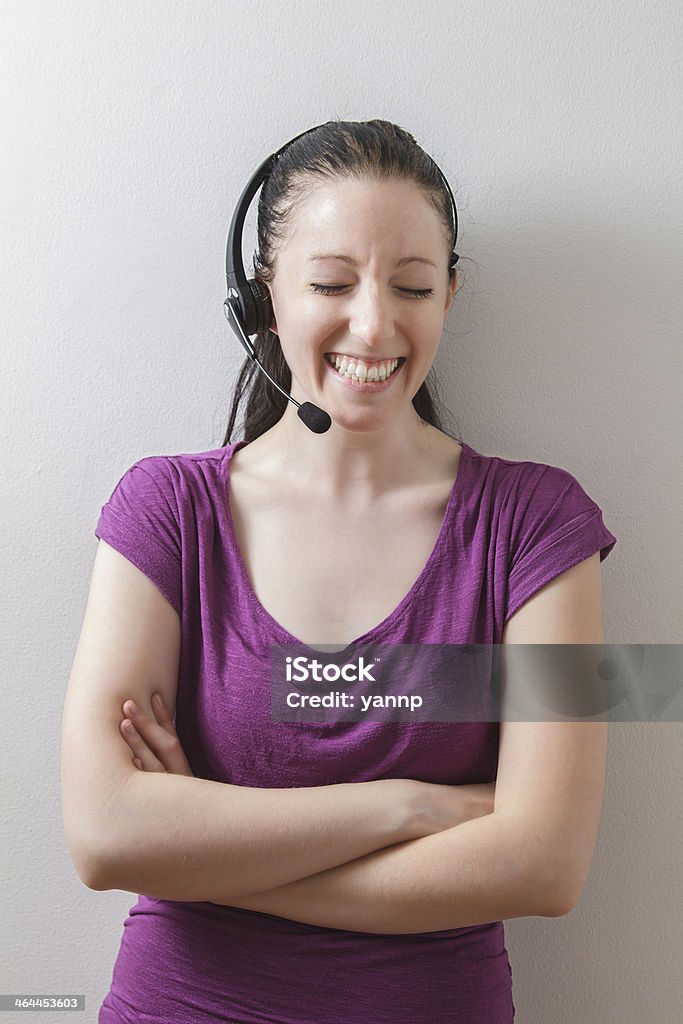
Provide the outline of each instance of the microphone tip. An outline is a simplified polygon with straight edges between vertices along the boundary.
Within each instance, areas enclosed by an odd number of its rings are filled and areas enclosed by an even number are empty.
[[[324,433],[331,428],[331,417],[323,410],[311,403],[305,402],[298,408],[297,413],[299,417],[309,429],[318,434]]]

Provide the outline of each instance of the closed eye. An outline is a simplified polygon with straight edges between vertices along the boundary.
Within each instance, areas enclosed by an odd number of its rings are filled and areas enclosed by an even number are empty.
[[[339,293],[349,286],[334,286],[312,283],[311,288],[317,293],[330,295]],[[421,289],[399,288],[398,290],[402,292],[418,298],[426,298],[433,294],[433,289]]]

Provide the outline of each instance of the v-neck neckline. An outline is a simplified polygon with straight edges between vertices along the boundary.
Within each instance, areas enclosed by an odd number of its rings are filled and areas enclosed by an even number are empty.
[[[438,535],[430,553],[421,571],[408,591],[394,609],[378,623],[352,640],[341,650],[333,653],[342,656],[361,643],[371,643],[385,634],[407,611],[428,581],[450,528],[450,524],[460,499],[465,466],[473,451],[466,443],[458,439],[461,449],[457,473],[453,483]],[[274,618],[261,602],[253,588],[238,541],[230,505],[229,489],[230,466],[233,454],[250,443],[243,439],[227,446],[223,462],[222,483],[227,525],[227,534],[231,548],[232,562],[237,567],[244,590],[255,611],[278,643],[296,645],[312,656],[327,652],[304,643],[291,633]]]

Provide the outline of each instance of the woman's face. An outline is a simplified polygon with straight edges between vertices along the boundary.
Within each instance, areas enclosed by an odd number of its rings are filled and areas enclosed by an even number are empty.
[[[456,279],[449,283],[447,269],[449,253],[444,227],[435,211],[414,184],[393,179],[382,182],[345,180],[314,185],[303,203],[293,212],[287,235],[277,253],[274,279],[270,288],[273,307],[272,330],[277,333],[292,376],[291,394],[299,402],[310,401],[328,411],[334,422],[350,429],[378,428],[409,408],[413,416],[412,399],[427,376],[438,349],[445,318],[453,301]],[[379,380],[371,385],[346,380],[329,364],[330,353],[347,358],[347,363]],[[396,358],[402,361],[389,379],[381,380],[387,363]],[[320,254],[344,255],[349,261],[329,257],[321,258]],[[428,262],[408,261],[412,256]]]

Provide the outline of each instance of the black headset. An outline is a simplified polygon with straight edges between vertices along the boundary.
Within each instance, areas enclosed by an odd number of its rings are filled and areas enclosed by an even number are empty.
[[[318,125],[303,132],[291,139],[265,160],[254,173],[241,194],[231,220],[226,249],[226,268],[227,296],[224,302],[225,315],[247,355],[286,398],[298,407],[298,415],[309,429],[316,433],[325,433],[331,425],[331,419],[325,411],[309,402],[299,403],[273,380],[258,359],[249,337],[269,328],[274,316],[268,287],[253,278],[247,280],[242,259],[242,232],[247,211],[256,192],[266,179],[279,155],[297,139],[325,125]],[[452,191],[446,178],[437,166],[450,195],[453,214],[454,246],[457,239],[458,229],[457,211]],[[449,264],[449,271],[454,267],[459,258],[454,247]]]

